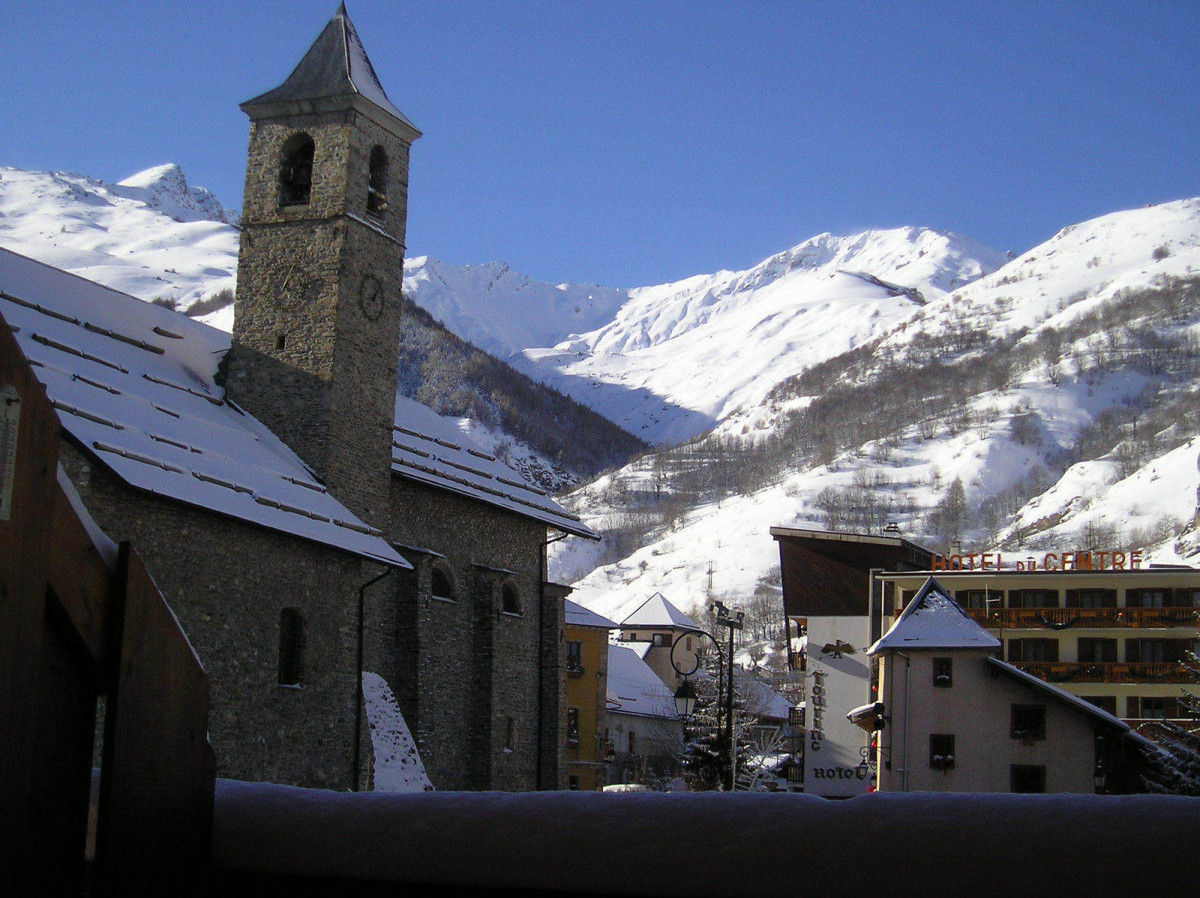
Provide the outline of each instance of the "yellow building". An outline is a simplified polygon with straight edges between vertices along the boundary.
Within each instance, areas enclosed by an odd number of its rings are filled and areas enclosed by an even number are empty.
[[[593,791],[605,785],[605,763],[613,750],[603,731],[607,696],[608,642],[609,631],[618,627],[616,623],[567,599],[565,603],[565,640],[567,684],[567,760],[569,789]]]
[[[1187,652],[1200,650],[1200,570],[1180,567],[1152,567],[1118,570],[1045,570],[1040,562],[1035,570],[950,570],[874,574],[875,582],[882,585],[882,599],[872,603],[872,625],[885,630],[932,574],[976,622],[1003,643],[1003,658],[1023,671],[1051,683],[1136,726],[1149,720],[1183,716],[1177,700],[1189,678],[1181,662]]]

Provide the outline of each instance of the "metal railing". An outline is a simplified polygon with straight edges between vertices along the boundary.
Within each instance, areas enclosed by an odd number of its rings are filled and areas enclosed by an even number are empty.
[[[968,614],[976,622],[989,629],[1041,629],[1060,630],[1070,628],[1092,628],[1096,629],[1125,628],[1155,629],[1192,628],[1200,626],[1200,610],[1190,607],[1162,608],[1045,608],[969,609]]]
[[[1019,662],[1013,661],[1013,665],[1023,671],[1051,683],[1164,683],[1169,684],[1190,682],[1189,672],[1182,664],[1171,662]]]

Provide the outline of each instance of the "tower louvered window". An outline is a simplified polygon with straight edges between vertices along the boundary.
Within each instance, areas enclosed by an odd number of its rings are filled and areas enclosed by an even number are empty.
[[[387,209],[388,156],[380,146],[375,146],[372,150],[370,158],[367,203],[367,211],[374,216],[382,218]]]
[[[311,136],[301,133],[292,136],[283,147],[280,183],[280,206],[304,205],[310,203],[315,146]]]

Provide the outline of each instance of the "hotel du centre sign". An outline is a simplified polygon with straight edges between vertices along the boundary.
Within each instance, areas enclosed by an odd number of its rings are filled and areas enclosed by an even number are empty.
[[[933,556],[931,571],[988,571],[992,570],[1039,571],[1057,572],[1062,571],[1117,571],[1138,570],[1142,568],[1143,550],[1115,551],[1049,552],[1040,557],[1027,556],[1020,560],[1006,562],[1002,553],[969,553]]]

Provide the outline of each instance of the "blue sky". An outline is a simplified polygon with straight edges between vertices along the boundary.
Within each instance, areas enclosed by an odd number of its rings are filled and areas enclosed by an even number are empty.
[[[635,286],[751,264],[821,232],[919,224],[963,233],[1000,249],[1026,250],[1069,223],[1124,208],[1200,194],[1200,0],[1141,2],[653,2],[452,2],[348,0],[347,6],[390,97],[426,134],[413,148],[408,254],[428,254],[456,264],[501,260],[538,279]],[[157,3],[0,0],[0,165],[74,171],[112,180],[169,160],[232,206],[240,204],[247,123],[236,104],[281,82],[338,6],[335,0]]]

